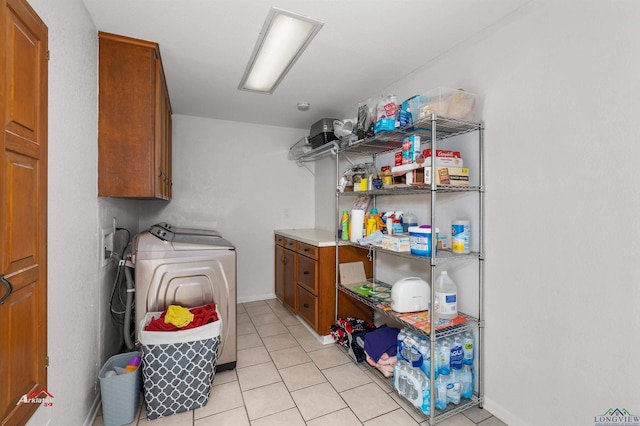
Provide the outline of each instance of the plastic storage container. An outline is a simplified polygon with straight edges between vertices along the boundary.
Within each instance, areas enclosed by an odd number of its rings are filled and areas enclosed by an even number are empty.
[[[102,404],[103,420],[105,426],[118,426],[128,424],[134,421],[138,410],[141,392],[141,373],[140,368],[134,371],[127,373],[115,375],[110,375],[114,371],[116,367],[124,369],[132,358],[141,354],[138,352],[131,352],[111,356],[103,366],[98,375],[100,383]]]
[[[482,115],[483,100],[481,96],[459,89],[455,89],[444,87],[439,87],[421,95],[408,100],[414,123],[419,120],[427,119],[433,113],[442,116],[476,122],[481,121]]]
[[[327,143],[339,139],[334,133],[334,122],[337,119],[331,118],[323,118],[312,125],[310,129],[310,134],[308,138],[311,145],[314,149]]]
[[[454,220],[452,223],[452,230],[451,239],[452,237],[451,248],[452,252],[455,253],[465,254],[470,252],[470,222],[467,220]]]
[[[410,227],[414,227],[419,225],[418,224],[417,217],[413,214],[409,212],[403,214],[402,220],[403,224],[403,232],[407,233],[408,232]]]
[[[427,257],[431,257],[431,229],[429,225],[423,225],[419,227],[415,226],[409,228],[410,248],[411,254],[418,256]]]

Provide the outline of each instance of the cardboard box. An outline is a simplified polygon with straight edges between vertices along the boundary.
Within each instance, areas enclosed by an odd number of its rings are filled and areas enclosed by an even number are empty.
[[[461,158],[460,152],[459,151],[447,150],[443,150],[440,149],[436,150],[436,157],[444,157],[457,158]],[[422,151],[423,158],[424,157],[431,157],[431,148],[427,148]]]
[[[390,235],[384,234],[382,240],[382,247],[386,249],[398,252],[410,252],[410,240],[408,234],[402,234]]]
[[[469,186],[469,169],[465,167],[436,167],[437,175],[436,184],[439,185],[464,186]],[[418,168],[408,172],[406,175],[406,183],[417,185],[423,184],[430,185],[432,181],[431,172],[431,167],[424,167],[422,168]]]

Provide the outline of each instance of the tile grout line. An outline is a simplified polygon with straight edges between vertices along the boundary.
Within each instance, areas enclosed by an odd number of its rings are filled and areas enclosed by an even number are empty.
[[[335,413],[345,408],[349,410],[361,423],[363,420],[359,418],[352,408],[344,398],[341,393],[337,390],[333,384],[325,374],[325,370],[337,367],[341,365],[346,365],[347,363],[329,367],[322,369],[317,365],[313,359],[310,360],[320,372],[324,378],[326,383],[330,386],[343,402],[345,406],[344,408],[341,408],[331,411],[310,419],[306,419],[302,414],[299,409],[297,404],[294,399],[291,391],[287,388],[288,391],[295,404],[297,409],[305,423],[327,415]],[[331,347],[333,347],[329,345],[325,345],[327,348],[320,348],[315,350],[309,351],[305,350],[301,346],[297,337],[293,336],[296,341],[300,347],[304,350],[305,354],[312,352],[316,352]],[[397,402],[397,408],[386,413],[383,413],[365,421],[369,421],[399,409],[405,411]],[[384,389],[381,388],[379,384],[369,378],[370,380],[368,384],[375,384],[386,396],[389,393]],[[284,379],[280,373],[280,369],[275,366],[285,387],[287,387]],[[310,388],[317,385],[312,385],[299,389],[295,389],[297,391]],[[274,314],[278,319],[280,323],[282,323],[280,318],[276,315],[270,305],[269,307]],[[342,391],[345,392],[349,390],[355,389],[361,386],[356,386]],[[271,351],[267,350],[270,357],[276,366],[276,364],[271,355]],[[249,314],[249,316],[253,324],[253,320]],[[262,340],[262,336],[260,336],[263,343],[264,345],[264,340]],[[284,326],[288,329],[290,327]]]

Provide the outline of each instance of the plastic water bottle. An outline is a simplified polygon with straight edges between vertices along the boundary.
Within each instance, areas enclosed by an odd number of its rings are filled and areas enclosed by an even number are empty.
[[[422,395],[422,405],[419,407],[421,411],[425,414],[430,414],[430,382],[429,380],[425,375],[422,390],[423,388]]]
[[[447,401],[452,403],[456,405],[459,404],[461,396],[461,370],[452,370],[449,380],[447,384]]]
[[[441,343],[438,351],[439,359],[439,373],[442,375],[450,375],[450,365],[451,345],[448,338],[444,338]]]
[[[436,286],[435,290],[436,296],[439,302],[439,319],[452,319],[458,316],[457,301],[457,288],[455,284],[448,275],[447,271],[442,271],[436,282]]]
[[[427,378],[430,378],[430,365],[431,361],[430,348],[430,342],[426,339],[422,339],[419,349],[423,359],[423,363],[420,369],[423,371]],[[439,374],[437,366],[434,369],[436,379]],[[434,359],[438,359],[435,356]]]
[[[465,332],[462,337],[463,343],[463,363],[467,365],[472,365],[474,360],[474,338],[472,332]]]
[[[397,354],[398,360],[400,360],[404,359],[402,355],[403,342],[405,337],[405,328],[401,328],[399,332],[397,338]]]
[[[394,367],[394,387],[398,392],[398,393],[404,397],[406,392],[406,369],[408,364],[403,360],[398,360]]]
[[[461,397],[466,398],[471,398],[473,394],[473,377],[472,366],[465,364],[462,369],[460,378],[461,382]]]
[[[410,392],[410,400],[416,408],[420,408],[423,403],[423,385],[426,378],[424,374],[419,368],[413,368],[409,371],[412,379],[411,382],[412,384]]]
[[[436,408],[440,410],[445,410],[447,403],[447,388],[448,380],[449,376],[441,374],[435,383],[435,388],[434,403]]]
[[[451,370],[461,370],[463,366],[463,346],[461,336],[457,335],[452,338],[451,342],[450,360],[450,364]]]

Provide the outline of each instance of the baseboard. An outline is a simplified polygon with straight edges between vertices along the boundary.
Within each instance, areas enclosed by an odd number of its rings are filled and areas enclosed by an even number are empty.
[[[314,330],[299,316],[295,315],[296,318],[321,344],[325,345],[334,343],[334,338],[330,335],[326,335],[324,336],[320,335]],[[257,296],[248,298],[244,298],[238,299],[238,303],[246,303],[255,301],[259,301],[276,299],[275,293],[269,295]]]
[[[237,298],[237,303],[246,303],[250,302],[266,300],[275,299],[276,297],[275,293],[269,293],[271,294],[266,294],[262,295],[247,297]]]
[[[511,426],[528,426],[528,424],[510,411],[506,409],[502,406],[491,399],[486,397],[485,395],[483,403],[483,408],[505,423]]]
[[[91,426],[93,425],[98,413],[101,405],[101,397],[100,393],[98,393],[95,398],[91,406],[91,408],[83,424],[85,426]]]
[[[333,337],[330,335],[320,335],[307,324],[303,319],[296,315],[296,317],[298,320],[321,344],[326,345],[335,343]]]

